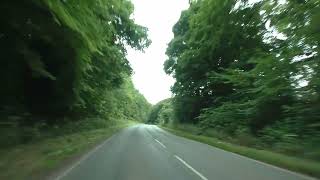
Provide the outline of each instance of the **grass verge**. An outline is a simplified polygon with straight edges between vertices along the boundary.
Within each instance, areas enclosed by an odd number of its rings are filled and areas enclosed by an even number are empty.
[[[213,146],[220,148],[224,150],[236,153],[247,157],[280,167],[293,171],[298,172],[309,175],[315,177],[320,178],[320,164],[319,162],[293,157],[288,156],[264,150],[260,150],[243,146],[236,145],[220,141],[220,140],[210,137],[200,135],[196,135],[188,133],[184,131],[174,129],[166,127],[160,127],[167,131],[179,136],[183,137],[197,141]]]
[[[45,139],[39,142],[21,145],[7,149],[0,149],[0,179],[20,180],[29,179],[43,179],[48,173],[64,164],[67,160],[80,155],[87,151],[97,144],[100,143],[121,129],[129,126],[135,124],[135,122],[129,121],[120,121],[111,126],[106,128],[93,130],[70,134],[63,136]]]

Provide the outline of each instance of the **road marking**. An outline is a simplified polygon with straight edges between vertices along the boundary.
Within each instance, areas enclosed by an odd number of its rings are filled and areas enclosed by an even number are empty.
[[[266,166],[292,175],[297,176],[306,180],[318,180],[317,178],[309,176],[310,175],[303,174],[286,169],[270,164],[257,160],[251,158],[246,156],[242,155],[229,151],[219,148],[215,146],[202,143],[201,142],[190,139],[185,138],[180,136],[175,135],[166,131],[162,129],[157,126],[157,128],[163,132],[163,133],[168,134],[172,136],[174,136],[185,140],[195,142],[195,143],[199,143],[203,145],[205,145],[211,148],[217,149],[226,153],[230,153],[241,158],[258,163],[258,164]]]
[[[60,176],[57,177],[56,180],[61,180],[63,178],[75,168],[88,158],[88,157],[94,153],[104,145],[111,140],[112,136],[113,137],[115,136],[113,135],[101,144],[99,145],[88,153],[82,157],[79,161],[74,164],[60,175]]]
[[[176,155],[173,156],[180,161],[182,163],[196,174],[203,180],[209,180],[199,172],[196,170],[182,159],[178,156]]]
[[[283,172],[286,173],[294,175],[306,180],[317,180],[316,178],[306,175],[298,173],[299,172],[295,172],[279,167],[275,166],[271,164],[266,163],[261,161],[256,160],[249,157],[232,152],[228,151],[215,147],[216,148],[225,152],[230,153],[241,158],[258,163],[258,164],[266,166]]]
[[[153,139],[160,144],[163,148],[166,148],[166,146],[156,139]]]
[[[303,174],[297,173],[299,172],[294,172],[290,170],[289,170],[270,164],[257,160],[251,158],[246,156],[229,151],[222,149],[221,149],[217,147],[206,144],[204,144],[212,148],[214,148],[218,150],[223,151],[225,153],[230,153],[240,158],[254,162],[264,166],[278,170],[282,172],[287,173],[292,175],[297,176],[303,179],[308,180],[317,180],[316,178]],[[199,142],[195,141],[195,142],[200,143],[202,142]]]

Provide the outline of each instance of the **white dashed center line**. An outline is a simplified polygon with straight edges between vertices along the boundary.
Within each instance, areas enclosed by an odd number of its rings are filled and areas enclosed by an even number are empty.
[[[203,180],[209,180],[199,172],[196,170],[191,166],[183,160],[183,159],[176,155],[173,156],[180,161],[182,163],[188,168],[194,172],[196,174]]]
[[[156,139],[153,139],[158,143],[164,148],[166,148],[166,146]]]

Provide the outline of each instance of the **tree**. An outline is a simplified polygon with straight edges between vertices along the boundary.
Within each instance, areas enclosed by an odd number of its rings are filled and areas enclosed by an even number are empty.
[[[127,45],[138,50],[142,50],[149,45],[150,41],[147,37],[147,28],[135,24],[134,20],[130,17],[133,12],[133,6],[129,0],[112,0],[78,1],[72,0],[64,1],[32,0],[12,1],[5,0],[0,3],[1,16],[0,20],[2,24],[0,35],[1,40],[0,45],[3,51],[0,77],[4,84],[0,91],[1,109],[12,109],[17,114],[30,114],[47,117],[62,117],[68,115],[80,116],[103,115],[109,110],[111,102],[107,103],[111,98],[105,95],[119,88],[127,88],[124,93],[133,93],[139,103],[145,103],[133,86],[125,87],[121,84],[130,84],[128,78],[131,74],[131,69],[128,61],[125,56],[126,52],[125,48]]]
[[[200,0],[192,3],[189,9],[183,12],[179,20],[173,28],[174,36],[167,49],[168,60],[164,64],[165,71],[177,80],[171,90],[174,94],[173,103],[174,111],[180,123],[199,123],[205,128],[215,128],[234,135],[240,130],[262,138],[275,138],[270,142],[285,141],[303,139],[309,142],[319,139],[315,132],[319,131],[319,65],[319,29],[320,5],[318,0],[304,1],[281,1],[265,0],[257,2],[241,1]]]

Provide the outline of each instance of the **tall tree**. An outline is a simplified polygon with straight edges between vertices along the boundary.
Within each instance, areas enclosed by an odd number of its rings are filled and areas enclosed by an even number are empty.
[[[121,85],[126,82],[132,71],[125,56],[126,52],[125,48],[127,45],[138,50],[142,50],[149,45],[150,41],[147,37],[147,29],[135,23],[131,16],[134,9],[132,3],[126,0],[96,0],[92,1],[80,0],[57,1],[51,0],[5,0],[0,2],[1,20],[2,24],[0,32],[3,66],[1,66],[0,77],[4,85],[0,90],[0,103],[1,109],[19,109],[28,113],[47,116],[63,116],[69,114],[92,114],[101,115],[111,107],[106,106],[109,97],[105,95],[119,88],[125,88]],[[124,93],[132,93],[134,87],[130,85]]]
[[[317,119],[319,115],[319,19],[320,5],[318,0],[304,1],[286,1],[264,0],[256,2],[245,1],[199,0],[192,3],[189,9],[182,13],[180,19],[173,28],[174,38],[170,43],[167,50],[168,59],[163,66],[167,74],[171,74],[177,80],[171,91],[175,94],[173,101],[176,116],[180,122],[201,122],[202,126],[216,128],[232,134],[243,131],[259,136],[265,136],[285,140],[289,137],[316,139],[316,133],[319,129],[319,123]]]

